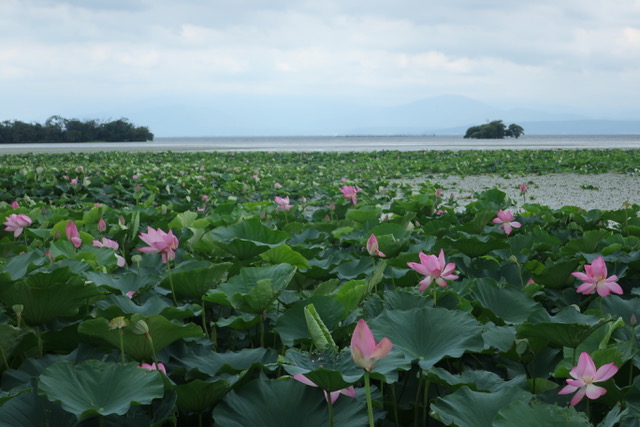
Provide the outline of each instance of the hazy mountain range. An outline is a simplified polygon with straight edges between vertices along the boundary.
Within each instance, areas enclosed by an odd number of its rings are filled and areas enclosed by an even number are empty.
[[[516,123],[522,126],[528,135],[541,134],[640,134],[640,113],[635,116],[628,112],[613,118],[584,113],[578,113],[559,107],[528,109],[505,109],[460,96],[438,96],[392,107],[382,107],[343,103],[326,100],[247,98],[220,99],[203,101],[187,101],[166,106],[159,102],[153,107],[133,106],[123,115],[137,125],[147,126],[157,136],[265,136],[318,135],[463,135],[468,127],[494,120],[503,120],[505,124]]]

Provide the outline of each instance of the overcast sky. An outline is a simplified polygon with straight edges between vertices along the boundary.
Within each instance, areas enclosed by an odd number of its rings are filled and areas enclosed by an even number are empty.
[[[0,0],[0,120],[42,121],[52,114],[79,116],[102,112],[115,113],[125,105],[160,106],[205,99],[250,99],[255,95],[280,98],[292,97],[344,101],[374,105],[396,105],[438,95],[457,94],[496,105],[561,105],[580,111],[588,110],[607,116],[640,108],[640,0],[449,0],[443,1],[391,0]]]

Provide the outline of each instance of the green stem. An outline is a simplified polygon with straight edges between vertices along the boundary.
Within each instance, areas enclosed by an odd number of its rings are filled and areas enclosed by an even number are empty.
[[[156,365],[156,368],[158,365],[158,361],[156,355],[152,338],[150,334],[149,333],[145,333],[145,337],[146,336],[151,348],[152,355],[153,361]]]
[[[206,302],[204,299],[204,295],[202,298],[202,312],[201,316],[202,320],[202,327],[205,334],[205,335],[209,336],[208,327],[207,329],[206,312]]]
[[[329,425],[330,427],[334,427],[334,415],[333,402],[332,404],[330,393],[326,391],[323,391],[327,400],[329,417]]]
[[[259,323],[260,347],[264,347],[264,335],[265,333],[263,313],[262,312],[259,316]]]
[[[168,259],[167,262],[167,267],[169,280],[172,293],[172,298],[175,306],[178,306],[177,300],[175,294],[174,286],[171,273],[170,261]]]
[[[125,362],[124,341],[124,334],[122,329],[118,329],[119,333],[120,348],[121,354],[121,360],[124,365]]]
[[[425,381],[424,391],[423,398],[423,425],[427,425],[428,395],[429,391],[430,381]]]
[[[420,396],[424,382],[423,376],[421,371],[419,375],[418,390],[417,388],[414,404],[414,426],[418,427],[419,418]]]
[[[395,383],[391,383],[391,390],[393,402],[393,414],[394,420],[396,427],[400,427],[399,421],[397,407],[397,400],[395,387]]]
[[[372,402],[371,391],[370,384],[369,371],[365,370],[364,372],[364,376],[365,390],[367,402],[367,406],[369,421],[369,427],[374,427],[373,407]]]
[[[9,370],[10,368],[4,352],[0,346],[0,353],[2,357],[2,359],[4,363],[6,370]]]

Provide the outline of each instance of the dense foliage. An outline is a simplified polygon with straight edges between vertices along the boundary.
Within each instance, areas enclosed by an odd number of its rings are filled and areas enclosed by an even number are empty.
[[[511,175],[517,188],[519,173],[602,172],[637,173],[639,151],[593,151],[306,153],[116,153],[3,156],[0,163],[0,219],[13,225],[0,229],[0,418],[3,426],[50,425],[94,425],[119,426],[162,425],[278,426],[319,425],[355,426],[368,424],[366,385],[371,382],[372,415],[379,425],[535,426],[634,425],[640,414],[640,363],[637,318],[640,307],[640,206],[633,204],[586,212],[570,204],[560,210],[512,199],[497,189],[485,191],[463,208],[437,181],[436,173]],[[369,324],[377,345],[391,351],[374,362],[370,373],[350,357],[354,331],[361,318]],[[608,392],[594,400],[561,394],[569,377],[582,377],[587,358],[608,370],[595,376]],[[624,293],[604,297],[576,292],[586,272],[594,273],[600,257]],[[441,253],[447,263],[445,288],[437,279],[421,292],[426,279],[411,264]],[[324,392],[344,391],[332,405]],[[419,178],[416,184],[405,183],[405,178]]]
[[[28,123],[16,120],[12,121],[4,121],[0,123],[0,143],[24,143],[79,142],[100,141],[111,142],[144,141],[153,140],[154,136],[147,127],[134,125],[124,118],[112,121],[107,121],[67,119],[59,116],[51,116],[44,124],[36,123]]]
[[[501,120],[496,120],[483,125],[473,126],[467,129],[464,138],[487,139],[501,139],[508,137],[518,138],[524,134],[524,129],[520,126],[516,124],[510,124],[508,128],[506,126]]]

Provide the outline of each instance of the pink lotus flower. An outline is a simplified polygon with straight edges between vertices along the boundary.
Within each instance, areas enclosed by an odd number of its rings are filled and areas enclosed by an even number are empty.
[[[344,198],[348,199],[352,201],[353,205],[357,205],[357,193],[361,191],[363,189],[352,186],[350,186],[344,185],[340,190]]]
[[[287,211],[291,209],[294,206],[289,204],[290,201],[288,196],[283,198],[278,196],[276,196],[274,200],[277,205],[276,209],[279,209]]]
[[[70,184],[72,185],[76,185],[78,184],[78,180],[77,178],[74,178],[70,179]]]
[[[438,258],[434,255],[426,255],[421,252],[419,254],[420,264],[412,262],[407,263],[408,266],[419,273],[425,275],[425,277],[420,283],[419,291],[423,291],[429,287],[433,280],[441,287],[447,287],[447,280],[456,280],[459,276],[452,274],[456,267],[454,263],[445,264],[445,258],[443,249],[441,249]]]
[[[274,187],[278,189],[284,188],[283,187],[280,183],[276,182],[275,184],[274,182]]]
[[[13,201],[11,204],[11,208],[14,209],[14,210],[19,208],[19,204],[18,201]]]
[[[607,268],[604,260],[601,256],[592,261],[591,265],[586,265],[584,266],[586,274],[585,273],[577,272],[572,273],[573,276],[583,281],[583,282],[576,290],[576,292],[586,295],[593,293],[594,289],[602,297],[608,296],[612,292],[616,294],[622,294],[624,290],[615,282],[619,279],[615,274],[607,278]]]
[[[525,183],[523,183],[519,185],[519,189],[521,194],[525,195],[528,191],[527,187]]]
[[[175,254],[174,250],[178,248],[179,242],[176,236],[174,236],[171,229],[167,234],[159,228],[156,230],[150,227],[148,227],[147,233],[140,233],[139,238],[149,245],[138,249],[140,251],[147,253],[161,253],[162,257],[162,262],[165,263],[174,259],[175,258]]]
[[[325,400],[329,401],[330,398],[332,404],[335,403],[340,394],[342,394],[351,397],[356,397],[356,392],[354,386],[350,386],[339,390],[330,392],[324,391]],[[294,379],[308,386],[317,387],[315,383],[302,374],[298,374],[293,376]]]
[[[66,234],[67,238],[71,241],[75,248],[79,248],[82,244],[82,241],[79,234],[76,224],[71,220],[67,222],[66,230]]]
[[[365,320],[360,318],[355,328],[351,341],[351,356],[357,366],[370,371],[372,370],[376,361],[388,355],[392,348],[392,343],[386,336],[378,343],[376,343],[372,333]]]
[[[99,232],[105,232],[107,228],[107,224],[104,218],[100,218],[99,222],[98,220],[97,228]]]
[[[32,220],[29,216],[22,214],[12,214],[5,218],[6,221],[2,224],[6,225],[5,231],[12,232],[14,233],[14,237],[18,237],[23,231],[23,229],[32,224]]]
[[[514,217],[513,213],[507,209],[507,211],[499,210],[496,217],[491,221],[496,224],[500,224],[500,228],[502,228],[507,236],[510,234],[513,228],[520,228],[522,224],[516,221],[513,221]]]
[[[104,237],[103,236],[102,241],[97,240],[93,240],[92,246],[96,247],[103,247],[110,248],[116,250],[120,249],[119,248],[119,244],[115,241]]]
[[[572,379],[566,379],[567,385],[557,393],[560,394],[568,394],[576,392],[570,403],[573,407],[581,401],[585,395],[590,399],[596,399],[608,392],[605,388],[594,385],[594,383],[608,380],[616,374],[619,368],[612,363],[606,364],[596,370],[595,364],[588,353],[582,352],[579,358],[578,365],[574,367],[570,372]]]
[[[143,363],[137,367],[140,368],[150,370],[158,370],[162,372],[166,375],[166,369],[164,365],[160,362],[156,363],[158,364],[154,363],[148,364],[147,363]]]
[[[386,256],[383,252],[379,251],[379,247],[377,239],[375,235],[373,234],[372,233],[367,241],[366,248],[369,254],[369,255],[373,256],[386,257]]]

